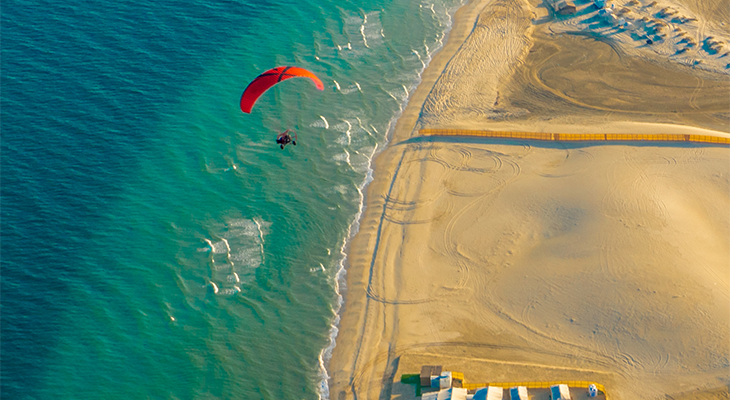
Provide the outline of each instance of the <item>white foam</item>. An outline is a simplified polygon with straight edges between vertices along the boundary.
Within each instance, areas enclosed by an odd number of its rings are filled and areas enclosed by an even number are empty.
[[[365,131],[372,139],[373,135],[368,129],[363,126],[362,120],[358,117],[355,118],[357,119],[359,128],[364,131]]]
[[[203,239],[207,242],[211,249],[211,252],[215,254],[224,254],[228,252],[227,244],[223,241],[219,241],[215,243],[212,243],[212,241],[208,239]]]
[[[325,128],[325,123],[321,118],[310,123],[309,126],[315,128]]]
[[[343,89],[338,87],[339,91],[344,94],[350,94],[361,90],[359,83],[355,82],[351,85]]]
[[[334,289],[337,296],[337,301],[334,308],[331,309],[334,317],[331,324],[328,344],[320,353],[318,358],[320,371],[320,381],[318,393],[320,399],[329,399],[329,390],[328,381],[330,377],[326,368],[326,364],[331,360],[333,350],[336,345],[336,340],[339,330],[340,317],[339,312],[344,301],[343,294],[346,290],[346,283],[345,278],[346,272],[347,248],[351,240],[359,229],[360,223],[360,219],[364,210],[364,189],[373,179],[372,161],[378,149],[377,143],[369,157],[368,171],[362,183],[356,188],[360,198],[358,210],[351,223],[343,240],[340,250],[340,259],[334,281]],[[394,124],[392,118],[389,127]],[[328,256],[331,250],[328,249]]]
[[[310,272],[314,273],[315,272],[325,272],[326,270],[326,269],[322,263],[321,264],[320,262],[319,267],[314,267],[310,268]]]
[[[346,150],[343,151],[345,152],[336,155],[332,158],[334,161],[343,162],[347,163],[352,169],[352,165],[350,162],[350,153]]]
[[[347,195],[348,190],[348,186],[346,185],[338,185],[333,189],[343,195]],[[330,255],[330,251],[328,248],[328,255]]]
[[[255,218],[254,217],[253,221],[256,225],[259,235],[260,243],[260,247],[262,263],[265,261],[265,254],[264,250],[263,245],[265,242],[264,237],[264,233],[262,228],[262,224],[258,222],[259,221]],[[272,223],[268,223],[269,225]]]
[[[249,282],[254,278],[256,269],[263,264],[265,255],[264,250],[265,236],[271,223],[255,218],[251,219],[238,219],[230,221],[227,225],[228,229],[222,233],[222,239],[216,243],[209,239],[204,239],[212,249],[210,258],[211,274],[210,282],[216,294],[223,295],[232,295],[241,291],[239,284],[243,282]],[[225,254],[225,259],[221,259],[221,254]]]
[[[425,68],[426,64],[425,63],[418,52],[419,51],[413,50],[412,51],[417,57],[419,61],[420,62],[421,62],[423,68]]]
[[[364,31],[365,27],[365,23],[364,22],[362,26],[361,24],[360,30],[365,47],[369,47],[367,43],[367,39],[365,34]],[[366,19],[365,17],[365,21],[366,23]]]
[[[347,129],[345,133],[347,136],[347,145],[350,145],[352,141],[351,131],[352,127],[352,124],[347,120],[343,121],[346,123],[348,128]]]

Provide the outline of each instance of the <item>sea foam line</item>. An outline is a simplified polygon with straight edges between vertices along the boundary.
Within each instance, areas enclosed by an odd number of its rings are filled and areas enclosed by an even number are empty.
[[[331,359],[333,351],[336,345],[336,338],[339,331],[338,327],[341,320],[340,311],[344,302],[343,294],[346,290],[346,271],[347,253],[352,239],[359,230],[362,216],[365,209],[365,188],[373,179],[372,161],[377,154],[386,148],[389,142],[389,136],[393,134],[398,119],[401,115],[410,97],[408,94],[403,101],[404,103],[389,121],[382,147],[376,144],[368,160],[366,176],[361,184],[357,187],[360,198],[359,207],[348,229],[340,249],[341,256],[334,279],[334,287],[337,298],[336,306],[332,309],[334,316],[330,328],[329,342],[322,350],[318,358],[320,370],[320,379],[318,394],[320,400],[330,400],[328,382],[330,377],[326,368]],[[422,75],[432,58],[432,55],[442,48],[447,39],[453,24],[452,14],[465,3],[463,2],[454,8],[445,10],[448,17],[446,27],[437,40],[437,45],[433,52],[426,46],[427,59],[419,73],[414,88],[422,82]],[[319,116],[325,121],[327,130],[329,126],[323,116]],[[377,133],[377,129],[371,124],[371,128]]]
[[[367,173],[362,183],[356,188],[359,195],[359,205],[358,210],[349,226],[340,248],[340,258],[337,271],[334,278],[334,289],[337,296],[337,301],[335,306],[332,310],[334,317],[330,327],[330,332],[328,344],[320,353],[318,359],[319,363],[321,380],[319,386],[318,394],[320,400],[329,400],[329,387],[328,382],[330,377],[327,370],[326,366],[331,359],[334,348],[336,345],[336,338],[339,331],[339,323],[341,319],[339,313],[344,303],[343,293],[346,289],[346,279],[345,281],[346,269],[347,251],[350,245],[350,241],[359,230],[361,217],[365,208],[365,197],[364,190],[373,179],[372,161],[377,153],[379,148],[377,142],[374,148],[368,159]],[[389,125],[394,125],[392,119]]]
[[[367,22],[367,15],[365,15],[363,24],[362,24],[360,28],[360,32],[362,36],[364,44],[366,48],[369,48],[364,30],[365,30],[365,25]]]

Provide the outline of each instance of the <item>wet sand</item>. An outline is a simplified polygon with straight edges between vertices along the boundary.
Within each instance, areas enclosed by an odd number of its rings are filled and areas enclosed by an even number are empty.
[[[443,364],[445,368],[464,372],[468,381],[595,380],[605,385],[612,399],[727,399],[730,359],[730,148],[692,144],[637,144],[544,143],[472,138],[420,138],[418,128],[447,128],[579,133],[701,133],[727,136],[730,105],[728,75],[692,66],[629,46],[631,35],[611,38],[566,33],[567,22],[553,19],[539,4],[504,0],[473,2],[461,9],[447,46],[435,57],[397,126],[391,146],[376,158],[374,179],[367,191],[367,208],[349,253],[346,300],[330,370],[332,398],[413,398],[413,388],[397,383],[402,373],[417,373],[421,364]],[[702,1],[687,5],[707,32],[729,22],[720,12],[704,19]]]

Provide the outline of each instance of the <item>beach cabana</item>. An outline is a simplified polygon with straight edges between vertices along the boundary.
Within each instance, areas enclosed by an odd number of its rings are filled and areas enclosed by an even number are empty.
[[[560,384],[558,385],[554,385],[550,387],[551,396],[551,400],[569,400],[571,399],[569,390],[568,385],[564,384]]]
[[[421,369],[420,378],[420,383],[421,387],[427,387],[431,386],[432,379],[440,376],[442,370],[442,366],[438,365],[423,365]]]
[[[553,3],[553,8],[556,13],[560,15],[564,15],[575,14],[577,10],[576,6],[570,1],[566,0],[559,0]]]
[[[511,400],[528,400],[528,396],[527,387],[523,386],[519,386],[517,387],[513,387],[509,389],[510,397]]]
[[[473,400],[503,400],[503,388],[492,386],[488,386],[490,387],[481,388],[476,391],[473,397]]]
[[[427,393],[422,394],[422,400],[467,400],[467,388],[450,388],[448,389],[444,389],[437,392],[433,392]]]
[[[447,389],[451,387],[452,385],[452,375],[451,371],[443,371],[439,379],[439,385],[440,389]]]

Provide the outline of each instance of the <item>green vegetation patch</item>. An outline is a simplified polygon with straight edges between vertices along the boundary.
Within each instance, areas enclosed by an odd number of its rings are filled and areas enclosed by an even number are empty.
[[[420,375],[418,374],[403,374],[401,377],[401,383],[408,384],[416,384],[420,385]]]

